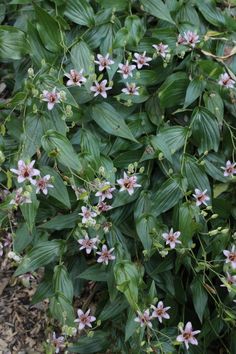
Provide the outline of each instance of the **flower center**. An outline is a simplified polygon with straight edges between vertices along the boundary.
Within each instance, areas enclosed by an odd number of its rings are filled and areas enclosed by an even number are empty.
[[[22,172],[23,177],[27,178],[28,177],[30,176],[30,171],[28,167],[27,167],[23,169],[23,174]]]
[[[127,181],[124,181],[124,187],[128,189],[132,187],[133,186],[133,182],[129,180],[125,180]]]
[[[185,340],[189,340],[192,336],[192,333],[188,332],[184,332],[183,337]]]
[[[230,253],[229,258],[230,261],[232,262],[236,262],[236,253]]]

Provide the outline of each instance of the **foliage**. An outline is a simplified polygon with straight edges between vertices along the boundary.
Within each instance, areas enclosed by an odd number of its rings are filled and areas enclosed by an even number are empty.
[[[2,232],[12,233],[13,247],[10,257],[17,266],[15,277],[44,267],[44,275],[33,298],[34,303],[49,298],[51,316],[67,329],[68,351],[82,353],[106,352],[109,348],[113,353],[181,353],[187,350],[181,340],[188,328],[185,324],[191,321],[193,328],[201,331],[197,336],[198,346],[189,344],[189,354],[218,352],[235,353],[236,343],[235,331],[236,309],[233,299],[236,293],[235,270],[236,266],[235,239],[236,200],[235,195],[235,106],[236,92],[235,1],[160,0],[42,0],[35,2],[24,0],[2,1],[0,21],[1,98],[0,172],[1,194],[0,217]],[[73,339],[68,334],[68,328],[75,326],[74,297],[86,297],[83,312],[93,304],[93,314],[98,319],[95,325],[88,312],[86,321],[93,326],[94,331],[81,330]],[[148,318],[151,305],[160,307],[161,300],[168,308],[169,319]],[[110,60],[106,67],[100,63],[98,53]],[[128,60],[130,74],[125,75],[124,66]],[[138,61],[143,53],[147,60],[144,64]],[[82,242],[90,237],[89,246]],[[82,312],[78,312],[79,324]],[[142,317],[146,309],[146,320]]]

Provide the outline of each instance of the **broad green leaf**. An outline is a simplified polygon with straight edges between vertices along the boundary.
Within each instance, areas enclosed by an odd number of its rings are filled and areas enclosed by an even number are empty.
[[[213,92],[209,93],[205,93],[203,96],[204,102],[207,109],[212,112],[215,117],[217,118],[219,123],[222,124],[222,123],[224,116],[224,104],[222,99],[220,95],[216,92]]]
[[[146,11],[153,16],[168,22],[172,24],[175,24],[170,14],[168,7],[164,4],[162,0],[141,0],[142,5],[145,11]]]
[[[22,252],[32,241],[33,239],[33,235],[30,233],[26,223],[23,224],[18,226],[18,228],[16,231],[15,238],[14,236],[13,243],[14,251],[18,253]]]
[[[105,331],[96,330],[93,335],[94,336],[88,337],[90,336],[82,336],[80,337],[78,342],[74,343],[68,347],[68,351],[70,352],[83,354],[94,353],[102,352],[106,353],[106,349],[110,347],[110,341],[109,332]]]
[[[81,164],[79,160],[78,156],[74,150],[69,140],[63,135],[55,131],[50,130],[46,132],[46,133],[42,138],[42,145],[45,151],[52,156],[56,158],[58,162],[67,167],[76,171],[81,171]]]
[[[203,285],[203,280],[202,276],[198,276],[197,278],[196,276],[191,284],[191,287],[193,303],[195,310],[195,311],[198,316],[200,321],[202,322],[203,318],[203,317],[207,303],[208,298],[207,293]]]
[[[30,232],[32,232],[33,229],[36,216],[39,205],[39,202],[36,197],[35,193],[31,193],[30,197],[32,202],[30,203],[26,203],[22,205],[20,205],[20,208],[23,216],[26,222]]]
[[[178,229],[181,233],[180,239],[183,245],[183,246],[188,247],[190,246],[190,243],[192,239],[193,234],[197,231],[198,226],[196,221],[195,219],[195,215],[194,206],[187,202],[182,204],[180,205],[182,206],[178,206]]]
[[[161,86],[158,91],[158,95],[160,100],[160,103],[163,108],[168,108],[181,105],[183,103],[186,90],[189,81],[187,76],[186,73],[182,72],[178,72],[169,76]]]
[[[46,279],[43,279],[39,284],[36,291],[33,296],[31,302],[32,306],[33,305],[42,301],[45,299],[51,298],[52,297],[54,293],[53,292],[52,280],[50,276],[50,280],[47,273]],[[50,272],[49,274],[51,275]]]
[[[119,296],[113,301],[108,301],[102,311],[99,316],[99,320],[104,321],[108,319],[114,318],[118,315],[128,307],[128,303],[124,298],[123,296]]]
[[[172,154],[180,149],[184,146],[185,140],[188,133],[188,129],[186,127],[178,126],[171,126],[169,127],[161,128],[159,134],[165,142],[165,143],[169,148]]]
[[[43,135],[43,129],[41,117],[31,116],[27,116],[25,122],[25,129],[23,139],[23,147],[22,152],[21,154],[23,159],[30,158],[32,157],[41,146],[41,139]]]
[[[18,60],[22,58],[28,51],[28,47],[27,45],[25,33],[17,28],[10,26],[0,26],[0,60]]]
[[[51,298],[50,301],[49,309],[53,317],[58,320],[61,325],[75,326],[74,325],[74,319],[75,319],[73,306],[71,304],[69,300],[62,294],[57,294]]]
[[[83,69],[85,75],[88,75],[94,72],[94,61],[92,53],[89,48],[87,44],[83,41],[81,39],[81,41],[73,46],[71,50],[71,61],[73,65],[73,68],[79,71]]]
[[[162,152],[164,156],[168,161],[172,163],[172,159],[171,152],[169,147],[166,143],[165,139],[162,136],[162,134],[158,134],[158,135],[151,138],[151,144],[156,152]]]
[[[206,174],[204,170],[204,167],[199,165],[197,162],[197,160],[189,156],[188,155],[185,159],[184,166],[184,175],[188,181],[189,189],[190,187],[193,191],[196,187],[197,188],[203,191],[206,189],[208,190],[208,195],[210,192],[210,186],[209,181]]]
[[[79,218],[78,212],[72,212],[74,213],[63,215],[57,215],[47,222],[39,226],[42,227],[40,228],[51,230],[58,230],[69,229],[74,228]]]
[[[115,36],[113,43],[113,47],[114,49],[118,48],[122,48],[126,46],[129,37],[129,33],[127,28],[123,27],[122,28],[118,30]]]
[[[101,282],[107,281],[107,277],[108,275],[107,270],[102,267],[101,265],[97,264],[94,265],[89,267],[79,275],[79,278],[96,281],[103,281]]]
[[[88,0],[67,0],[64,14],[67,17],[73,22],[77,24],[82,25],[89,27],[93,25],[94,25],[94,12]]]
[[[39,243],[35,246],[33,247],[31,251],[29,251],[17,269],[15,273],[15,277],[20,275],[28,272],[32,272],[37,269],[50,263],[56,259],[60,255],[62,248],[62,242],[59,240],[53,240],[51,241],[44,241]]]
[[[66,268],[64,265],[59,265],[54,268],[53,284],[54,292],[60,294],[62,293],[70,302],[72,302],[73,296],[73,285]]]
[[[202,15],[207,21],[215,26],[221,26],[226,24],[225,17],[221,9],[217,9],[215,5],[216,4],[214,4],[208,0],[206,1],[197,1],[196,4],[198,8]]]
[[[193,103],[202,93],[206,85],[206,82],[202,79],[196,78],[191,81],[190,82],[187,89],[185,98],[184,107],[187,107]]]
[[[144,24],[139,17],[135,15],[131,15],[131,16],[126,17],[125,22],[125,28],[127,29],[128,33],[127,44],[133,46],[137,45],[142,38],[145,32],[145,29]]]
[[[121,137],[132,141],[137,142],[136,140],[133,136],[125,122],[117,111],[109,104],[104,102],[105,103],[98,104],[93,106],[92,109],[92,117],[97,124],[105,131],[109,134]]]
[[[213,114],[207,109],[203,107],[197,107],[193,112],[191,121],[192,127],[192,134],[195,142],[198,147],[199,153],[203,153],[210,150],[218,151],[220,141],[220,137],[219,124],[217,120]]]
[[[152,239],[152,232],[156,225],[156,217],[155,219],[152,215],[144,214],[136,220],[136,230],[140,240],[142,242],[144,249],[150,251],[151,249],[153,240]]]

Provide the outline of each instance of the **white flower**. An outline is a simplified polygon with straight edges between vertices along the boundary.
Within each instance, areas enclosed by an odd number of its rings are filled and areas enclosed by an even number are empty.
[[[135,175],[131,176],[128,176],[124,171],[124,178],[122,179],[117,180],[117,182],[121,187],[120,192],[126,190],[131,196],[134,192],[134,188],[142,187],[141,186],[141,185],[136,183],[137,181],[137,177]]]
[[[183,35],[184,40],[183,44],[188,45],[189,45],[193,48],[194,48],[196,44],[200,42],[199,37],[196,32],[188,31],[186,32],[184,32]]]
[[[152,317],[150,316],[149,309],[148,309],[143,312],[143,313],[139,311],[137,312],[138,316],[134,319],[134,321],[140,323],[141,328],[142,327],[147,326],[151,328],[152,328],[152,322],[151,324]]]
[[[210,199],[210,197],[206,194],[207,190],[207,189],[202,192],[201,190],[197,189],[195,189],[195,194],[193,194],[193,195],[196,200],[196,205],[199,206],[202,204],[206,205],[207,206],[206,200],[207,201],[211,200]]]
[[[226,265],[228,263],[230,263],[233,269],[236,269],[236,254],[235,245],[233,245],[231,249],[231,251],[227,250],[224,250],[223,252],[226,257],[227,257],[225,261]]]
[[[224,175],[225,177],[232,176],[235,174],[236,174],[236,163],[231,163],[231,162],[229,159],[226,163],[226,165],[227,166],[223,167],[220,168],[224,170]]]
[[[96,321],[96,317],[90,315],[90,310],[89,308],[85,314],[81,309],[79,309],[77,310],[78,318],[73,321],[76,322],[79,324],[79,330],[81,330],[85,328],[87,326],[91,328],[92,327],[91,323],[95,321]]]
[[[163,233],[162,236],[166,241],[166,245],[168,245],[169,244],[171,249],[174,249],[176,247],[176,243],[179,243],[180,245],[181,241],[177,239],[180,237],[181,233],[178,231],[173,233],[173,228],[171,228],[169,232],[170,233]]]
[[[64,345],[65,338],[62,336],[56,337],[56,333],[54,332],[53,333],[52,345],[53,344],[55,348],[55,353],[59,353],[60,349],[64,349],[65,347],[65,343]]]
[[[94,92],[95,92],[94,97],[98,96],[100,94],[103,98],[107,98],[107,94],[106,92],[107,90],[111,90],[113,88],[111,87],[106,87],[107,84],[107,80],[104,80],[99,83],[96,80],[95,82],[95,86],[91,86],[90,90]]]
[[[100,201],[104,201],[107,197],[107,199],[112,199],[113,197],[112,193],[115,189],[113,186],[112,188],[109,182],[104,182],[100,184],[98,188],[99,188],[99,191],[94,195],[100,198],[99,199]]]
[[[102,247],[102,251],[100,252],[96,252],[96,253],[101,256],[97,259],[98,264],[99,263],[105,263],[103,264],[108,265],[108,262],[111,260],[115,260],[116,257],[115,256],[111,254],[114,250],[114,248],[111,248],[109,251],[106,245],[103,245]]]
[[[229,73],[223,73],[225,74],[221,74],[219,78],[218,84],[227,88],[234,88],[235,82],[228,74]]]
[[[83,69],[79,72],[73,69],[69,71],[71,72],[64,75],[69,79],[66,84],[68,86],[80,86],[87,81],[85,77],[83,75]]]
[[[161,57],[166,58],[166,56],[169,52],[168,45],[164,45],[162,42],[157,45],[152,45],[152,47],[156,49],[158,55],[159,54]]]
[[[18,175],[17,181],[20,183],[24,182],[26,180],[30,181],[30,183],[35,185],[36,182],[32,177],[40,175],[40,171],[36,169],[33,168],[34,163],[35,165],[35,160],[34,160],[28,164],[24,164],[26,163],[22,160],[19,160],[18,163],[18,169],[10,169],[12,172]]]
[[[86,223],[89,222],[93,224],[97,223],[96,222],[93,218],[95,218],[97,215],[97,213],[92,211],[88,208],[84,206],[83,205],[81,209],[82,211],[83,212],[78,214],[82,216],[83,216],[82,221],[82,223]]]
[[[134,57],[137,58],[132,60],[132,61],[137,63],[137,68],[140,69],[144,66],[149,66],[148,62],[152,60],[152,58],[151,57],[147,57],[146,54],[146,50],[143,54],[135,53],[134,52]]]
[[[87,236],[89,235],[84,235],[86,236],[82,239],[79,239],[78,242],[81,246],[79,249],[81,250],[85,249],[87,254],[90,254],[93,249],[97,249],[97,243],[100,242],[98,237],[92,238],[91,239]]]
[[[55,104],[60,102],[61,100],[60,94],[57,90],[55,86],[53,90],[52,91],[52,92],[45,90],[43,90],[43,96],[42,100],[48,102],[47,106],[48,110],[52,110]]]
[[[23,192],[23,188],[18,188],[15,193],[15,197],[11,200],[9,204],[13,205],[17,207],[17,206],[22,205],[28,203],[32,203],[30,196],[28,192]]]
[[[227,277],[225,279],[226,284],[224,283],[219,286],[223,287],[227,287],[227,288],[230,293],[231,289],[231,286],[235,286],[236,288],[236,275],[232,275],[227,272],[226,273]]]
[[[120,70],[117,71],[117,72],[122,74],[124,79],[127,79],[130,75],[131,77],[133,76],[132,71],[137,67],[134,65],[129,65],[129,63],[127,59],[126,64],[123,64],[121,62],[118,66]]]
[[[109,58],[109,54],[105,54],[107,55],[105,57],[100,54],[97,54],[97,59],[99,60],[95,60],[95,63],[99,65],[99,71],[103,71],[105,69],[110,69],[110,65],[114,64],[114,61]]]
[[[49,182],[51,178],[51,176],[49,175],[44,175],[46,176],[39,178],[41,179],[36,180],[36,194],[40,193],[41,190],[43,194],[46,195],[48,194],[48,188],[53,188],[55,187],[51,184]]]
[[[126,83],[126,88],[123,88],[121,91],[126,94],[129,95],[139,95],[138,89],[141,87],[136,87],[136,84],[134,83]]]
[[[159,301],[156,308],[154,305],[151,305],[151,308],[154,310],[152,314],[152,318],[153,318],[157,317],[160,323],[162,323],[162,318],[167,319],[171,318],[167,312],[170,308],[171,307],[164,307],[164,305],[162,301]]]
[[[191,322],[187,322],[187,323],[184,329],[180,327],[181,335],[177,336],[176,340],[179,342],[184,342],[185,345],[187,350],[189,349],[189,343],[193,345],[198,345],[198,342],[196,338],[194,337],[195,335],[200,333],[202,331],[198,330],[194,331],[192,330],[192,326]]]
[[[99,213],[104,212],[105,212],[112,209],[112,206],[107,204],[104,202],[100,201],[97,206],[97,208]]]

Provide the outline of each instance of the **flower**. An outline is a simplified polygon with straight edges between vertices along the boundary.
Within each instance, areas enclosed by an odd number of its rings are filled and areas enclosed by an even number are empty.
[[[149,66],[148,62],[152,60],[152,58],[151,57],[147,57],[146,55],[146,51],[145,50],[143,54],[135,53],[134,52],[134,57],[137,58],[132,60],[132,61],[137,63],[137,68],[140,69],[144,66]]]
[[[110,69],[110,65],[114,64],[114,61],[110,59],[109,58],[109,54],[105,54],[107,55],[105,57],[100,54],[97,54],[97,59],[99,60],[95,60],[95,63],[99,65],[99,71],[103,71],[105,69]]]
[[[229,159],[226,163],[226,165],[227,166],[223,167],[220,168],[224,170],[224,175],[225,177],[232,176],[235,174],[236,174],[236,167],[235,169],[236,163],[231,163],[231,162]]]
[[[177,44],[187,44],[185,42],[185,38],[180,34],[178,35]]]
[[[227,288],[230,293],[231,289],[231,286],[236,286],[236,275],[232,275],[227,272],[226,271],[227,278],[225,278],[226,285],[225,283],[224,283],[219,286],[223,287],[227,287]]]
[[[0,257],[4,256],[3,255],[3,249],[4,247],[1,241],[0,243]]]
[[[114,248],[111,248],[109,251],[106,245],[104,244],[102,247],[102,251],[100,252],[96,252],[96,253],[101,256],[97,259],[98,264],[99,263],[103,263],[107,265],[108,265],[109,260],[115,260],[116,257],[115,256],[111,254],[113,252]]]
[[[169,51],[168,46],[169,45],[165,45],[161,42],[160,44],[156,45],[152,45],[152,47],[156,49],[157,53],[164,58],[165,58]]]
[[[185,45],[189,45],[193,48],[194,48],[196,44],[200,42],[199,37],[196,32],[188,31],[186,32],[184,32],[183,35],[184,40],[183,44]]]
[[[94,195],[100,198],[99,199],[100,201],[104,201],[107,197],[107,199],[112,199],[113,197],[112,193],[115,189],[113,186],[112,188],[109,182],[104,182],[99,185],[99,191]]]
[[[60,93],[55,90],[57,90],[55,86],[53,90],[52,91],[52,92],[45,90],[43,90],[43,96],[42,100],[48,102],[47,106],[48,110],[52,110],[55,104],[60,102],[61,100]]]
[[[105,212],[112,209],[112,206],[107,204],[106,203],[101,201],[97,206],[99,213],[104,212]]]
[[[12,235],[11,233],[7,233],[4,237],[3,235],[2,242],[3,240],[3,245],[4,247],[8,247],[11,246],[12,242],[13,242],[12,239]]]
[[[226,257],[227,257],[225,261],[226,265],[228,263],[230,263],[233,269],[236,269],[236,254],[235,245],[233,245],[231,249],[231,251],[227,250],[224,250],[223,252]]]
[[[65,347],[65,343],[64,345],[65,338],[62,336],[56,337],[56,333],[54,331],[53,333],[53,337],[52,342],[55,347],[56,351],[55,349],[55,353],[59,353],[60,349],[64,349]]]
[[[36,195],[38,192],[39,194],[41,190],[45,196],[46,195],[48,194],[48,188],[53,188],[55,187],[51,184],[49,182],[51,178],[51,176],[49,175],[44,175],[46,176],[39,178],[41,179],[36,180]]]
[[[11,200],[9,204],[16,206],[22,205],[28,203],[32,203],[30,196],[28,192],[23,192],[23,188],[18,188],[20,189],[17,189],[15,193],[16,193],[14,198]]]
[[[202,192],[201,190],[197,189],[195,189],[195,194],[192,195],[195,197],[196,201],[196,206],[200,206],[202,204],[206,205],[207,206],[206,200],[207,201],[211,200],[210,199],[210,197],[206,194],[207,190],[207,189]]]
[[[122,74],[124,79],[127,79],[130,75],[131,77],[133,76],[132,71],[137,67],[134,65],[129,65],[129,63],[127,59],[126,64],[123,64],[121,63],[117,66],[121,69],[117,71],[117,72]]]
[[[69,71],[71,72],[65,74],[66,77],[69,78],[69,79],[66,84],[68,86],[80,86],[88,80],[83,76],[83,69],[79,72],[74,69],[73,69]]]
[[[18,163],[18,170],[16,169],[10,169],[12,172],[18,175],[17,181],[20,183],[24,182],[26,180],[30,181],[30,183],[35,185],[36,182],[32,177],[40,175],[40,171],[36,169],[33,168],[34,163],[35,165],[35,160],[32,161],[28,164],[24,164],[26,163],[22,160],[19,160]]]
[[[152,328],[152,324],[151,322],[152,318],[149,313],[149,309],[148,309],[143,312],[143,313],[139,311],[137,312],[138,316],[134,319],[134,321],[140,323],[140,325],[141,327],[146,326],[150,327],[151,328]]]
[[[82,211],[83,212],[78,214],[84,217],[82,219],[82,223],[84,223],[91,222],[93,225],[94,223],[95,225],[96,221],[92,219],[95,218],[97,215],[97,213],[92,211],[88,208],[84,206],[83,205],[81,209]]]
[[[91,86],[90,90],[94,92],[95,92],[94,97],[98,96],[100,94],[103,98],[107,98],[107,94],[106,92],[107,90],[111,90],[113,88],[111,87],[106,87],[107,81],[108,80],[104,80],[99,83],[96,80],[95,82],[95,86]]]
[[[202,331],[199,330],[193,331],[191,322],[187,322],[187,323],[184,329],[182,328],[180,328],[181,334],[175,339],[179,342],[184,342],[185,345],[187,350],[189,349],[189,343],[191,343],[193,345],[198,345],[198,341],[197,340],[194,336]]]
[[[162,301],[159,301],[156,308],[154,305],[151,305],[151,308],[154,310],[152,314],[152,318],[153,318],[157,317],[160,323],[162,323],[162,318],[169,319],[170,317],[168,313],[166,312],[171,308],[169,307],[164,307],[164,305]]]
[[[92,322],[96,321],[96,317],[90,315],[90,310],[89,308],[85,314],[81,309],[79,309],[77,310],[78,318],[73,321],[79,323],[79,330],[81,330],[85,328],[87,326],[91,328],[92,327],[91,322]]]
[[[173,228],[171,228],[169,232],[170,233],[163,233],[162,236],[166,241],[166,245],[168,245],[169,244],[171,249],[174,249],[176,247],[176,243],[181,243],[181,241],[177,239],[180,237],[181,234],[180,231],[177,231],[173,233]]]
[[[137,177],[135,175],[131,176],[128,176],[124,171],[124,178],[122,179],[117,180],[117,182],[121,187],[120,192],[126,190],[131,196],[134,192],[134,188],[141,187],[141,185],[136,183],[137,181]]]
[[[126,83],[126,88],[123,88],[121,91],[126,94],[129,95],[139,95],[138,89],[141,87],[136,87],[136,84],[134,83]]]
[[[79,249],[81,250],[85,249],[87,254],[90,254],[93,249],[97,249],[97,247],[96,245],[99,241],[98,237],[92,238],[90,239],[87,234],[86,234],[84,238],[83,239],[79,239],[78,242],[81,246]]]
[[[227,88],[234,88],[235,81],[232,79],[231,78],[228,74],[229,73],[223,73],[225,74],[221,74],[219,78],[218,84]]]

